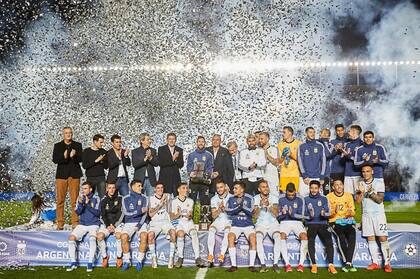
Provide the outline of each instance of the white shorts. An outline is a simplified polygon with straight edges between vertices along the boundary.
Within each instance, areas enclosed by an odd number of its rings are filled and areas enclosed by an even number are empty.
[[[223,220],[219,221],[217,218],[210,226],[211,229],[212,227],[216,229],[216,232],[224,232],[228,227],[228,230],[231,226],[231,221],[229,220]]]
[[[363,237],[374,236],[388,236],[388,233],[387,222],[385,214],[375,215],[371,216],[362,214],[362,233]]]
[[[255,233],[255,230],[253,226],[241,227],[235,227],[235,226],[231,228],[230,232],[236,235],[236,241],[241,235],[242,233],[248,240],[249,238],[249,236],[253,233]]]
[[[288,221],[282,221],[280,224],[280,232],[286,234],[286,236],[289,236],[290,233],[294,233],[298,238],[301,233],[306,233],[306,231],[301,221],[290,220]]]
[[[86,234],[89,234],[89,236],[92,236],[96,238],[97,230],[98,232],[99,226],[97,225],[91,225],[87,226],[78,224],[75,228],[71,233],[71,235],[75,236],[77,241],[81,241]]]
[[[274,238],[273,237],[275,233],[280,233],[280,227],[278,223],[276,222],[274,222],[274,223],[266,225],[256,225],[256,226],[255,230],[257,234],[260,232],[262,233],[264,237],[268,234],[270,238]]]
[[[126,234],[129,236],[129,240],[138,230],[139,232],[139,228],[137,227],[137,223],[121,223],[116,229],[115,231],[122,234]],[[143,231],[147,231],[147,225],[148,224],[144,223],[141,228]]]
[[[189,235],[192,230],[196,230],[196,228],[192,220],[188,220],[190,221],[179,221],[178,225],[177,223],[175,227],[175,228],[177,232],[179,231],[183,231],[184,233]]]
[[[100,229],[99,227],[98,233],[103,233],[105,235],[105,239],[108,238],[111,233],[108,230],[104,224],[101,224]]]
[[[308,196],[309,194],[309,185],[308,185],[304,183],[304,179],[301,177],[299,177],[299,187],[298,191],[301,196],[304,197]],[[313,180],[320,181],[320,179],[318,178],[310,178],[308,179]],[[322,190],[322,187],[321,188]]]
[[[151,221],[149,224],[148,232],[153,232],[155,236],[156,239],[160,233],[168,234],[170,230],[174,230],[175,229],[171,222],[167,221],[161,221],[155,222]]]
[[[361,180],[361,177],[357,176],[345,176],[344,181],[344,192],[350,193],[350,194],[354,195],[359,184]]]

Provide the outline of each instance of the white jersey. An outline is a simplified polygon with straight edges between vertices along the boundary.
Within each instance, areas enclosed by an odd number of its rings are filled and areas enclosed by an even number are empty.
[[[185,222],[191,220],[188,218],[190,211],[192,214],[193,210],[193,207],[194,203],[192,199],[185,196],[185,200],[181,200],[178,195],[177,197],[172,200],[171,205],[171,212],[173,213],[177,213],[178,209],[179,208],[181,212],[181,217],[177,220]]]
[[[212,210],[214,207],[215,209],[219,208],[219,205],[222,201],[225,208],[227,207],[227,202],[232,195],[230,193],[226,193],[228,194],[224,197],[222,197],[217,194],[211,198],[211,206]],[[225,212],[221,212],[218,217],[213,221],[216,222],[226,222],[230,221],[229,217],[228,216]]]
[[[279,184],[279,172],[277,166],[273,165],[269,160],[267,160],[267,164],[263,173],[263,178],[266,180],[271,184],[274,184],[277,188]],[[272,146],[270,146],[267,150],[269,155],[275,159],[277,160],[279,156],[278,153],[278,149]],[[270,190],[271,188],[274,185],[270,185]]]
[[[367,197],[363,197],[362,202],[362,214],[371,216],[374,215],[380,215],[385,214],[384,206],[383,202],[379,204],[375,202],[371,199]],[[385,192],[385,188],[383,182],[379,180],[375,179],[373,179],[373,181],[369,184],[364,181],[361,181],[360,183],[364,188],[366,193],[370,186],[372,186],[372,192],[376,194],[380,192],[384,193]]]
[[[262,225],[278,224],[278,222],[276,218],[271,212],[267,211],[265,207],[260,205],[261,199],[261,194],[257,194],[259,195],[254,196],[254,207],[256,207],[260,208],[260,212],[256,223],[257,226]],[[269,202],[269,206],[278,205],[278,199],[275,195],[269,194],[268,198]]]
[[[169,194],[162,194],[165,195],[159,198],[155,195],[153,195],[150,199],[149,204],[149,208],[155,208],[159,206],[161,202],[161,201],[166,195],[167,200],[167,204],[159,209],[151,219],[151,222],[170,222],[169,211],[170,199]]]
[[[263,149],[259,147],[253,150],[247,149],[243,149],[240,153],[239,162],[239,166],[243,173],[243,178],[251,181],[255,181],[259,178],[263,178],[263,172],[267,164],[265,156]],[[258,164],[255,170],[249,170],[249,167],[254,163]]]

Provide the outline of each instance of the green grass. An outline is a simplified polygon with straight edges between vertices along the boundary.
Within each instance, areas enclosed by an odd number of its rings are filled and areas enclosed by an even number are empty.
[[[24,223],[29,221],[31,215],[30,202],[10,202],[0,201],[0,229],[9,227]],[[409,207],[398,207],[394,205],[391,212],[389,209],[392,204],[389,202],[385,202],[386,212],[388,223],[411,223],[420,224],[420,202],[416,202],[415,206]],[[361,211],[360,206],[357,205],[356,216],[356,221],[359,222],[361,221]],[[67,212],[66,221],[69,222],[69,209],[65,211]]]
[[[15,270],[0,269],[0,278],[42,278],[56,278],[65,279],[88,278],[103,278],[118,279],[131,278],[129,279],[138,278],[155,278],[153,279],[161,278],[180,279],[195,278],[198,268],[184,268],[177,270],[172,270],[165,268],[160,268],[155,270],[150,267],[144,267],[141,272],[137,272],[135,268],[131,266],[130,270],[124,272],[115,268],[109,268],[105,269],[96,267],[92,273],[86,273],[86,267],[81,267],[72,272],[66,272],[65,267],[35,267],[33,268],[27,268]]]
[[[27,268],[16,270],[0,269],[0,278],[59,278],[64,279],[69,278],[73,279],[80,278],[110,278],[114,279],[135,278],[155,278],[184,279],[195,278],[198,268],[186,268],[170,270],[164,267],[154,270],[150,267],[146,267],[139,273],[132,267],[129,271],[123,272],[114,268],[103,269],[98,267],[91,273],[87,274],[84,267],[78,269],[72,272],[67,272],[61,267],[37,267],[35,268]],[[216,279],[227,278],[231,279],[256,278],[262,278],[266,279],[275,278],[332,278],[333,275],[329,274],[325,268],[319,268],[317,275],[312,275],[307,268],[304,273],[299,273],[295,271],[286,274],[283,269],[279,275],[270,270],[268,273],[251,273],[245,268],[240,268],[236,273],[227,273],[225,268],[212,268],[207,271],[205,279]],[[356,278],[360,279],[377,278],[418,278],[420,274],[420,269],[394,269],[392,273],[388,274],[380,270],[371,272],[361,269],[355,273],[344,273],[340,271],[335,277],[338,278]]]

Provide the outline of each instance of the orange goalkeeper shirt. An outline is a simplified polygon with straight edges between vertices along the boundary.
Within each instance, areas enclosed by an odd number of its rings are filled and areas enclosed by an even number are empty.
[[[355,208],[353,196],[350,193],[344,192],[342,196],[338,196],[333,192],[331,192],[326,196],[329,202],[330,210],[331,214],[329,220],[330,223],[334,222],[338,219],[353,217],[355,216]],[[348,211],[348,209],[352,210],[350,216],[347,211]]]
[[[281,158],[282,162],[280,166],[280,177],[298,177],[300,176],[300,172],[299,167],[297,161],[297,156],[298,148],[302,141],[295,139],[289,143],[283,140],[278,143],[278,147],[279,157],[282,155],[284,148],[289,147],[291,154],[289,163],[286,166],[286,160],[283,159],[285,158]]]

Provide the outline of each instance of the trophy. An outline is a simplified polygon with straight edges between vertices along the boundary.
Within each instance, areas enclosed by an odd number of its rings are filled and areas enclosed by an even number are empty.
[[[191,177],[191,182],[195,184],[200,184],[209,185],[211,184],[211,180],[209,176],[209,174],[205,173],[204,169],[205,165],[205,163],[203,162],[194,161],[194,165],[193,170],[196,174],[196,176],[195,177]]]
[[[201,208],[200,221],[199,226],[199,230],[207,231],[209,229],[210,221],[210,206],[208,205],[203,205]]]

